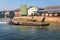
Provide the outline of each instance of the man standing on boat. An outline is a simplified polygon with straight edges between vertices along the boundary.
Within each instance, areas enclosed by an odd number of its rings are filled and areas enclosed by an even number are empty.
[[[44,22],[45,21],[45,17],[44,16],[41,22]]]

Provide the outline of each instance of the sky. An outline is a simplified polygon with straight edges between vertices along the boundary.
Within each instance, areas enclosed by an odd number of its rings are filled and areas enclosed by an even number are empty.
[[[0,0],[0,10],[13,10],[21,7],[20,6],[20,5],[25,4],[28,6],[35,6],[45,8],[43,7],[50,6],[60,6],[60,0]]]

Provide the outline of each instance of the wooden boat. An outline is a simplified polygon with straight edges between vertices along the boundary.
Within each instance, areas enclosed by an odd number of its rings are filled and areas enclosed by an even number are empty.
[[[38,24],[33,24],[29,23],[31,24],[13,24],[16,25],[28,26],[47,26],[51,23],[46,23],[40,24],[42,23]]]
[[[16,25],[27,26],[47,26],[51,23],[44,23],[32,22],[21,22],[15,23],[11,21],[11,22],[8,23],[11,24]]]

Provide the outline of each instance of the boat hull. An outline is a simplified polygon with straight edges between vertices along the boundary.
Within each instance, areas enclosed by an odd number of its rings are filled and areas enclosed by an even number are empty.
[[[51,24],[49,23],[38,23],[40,24],[34,23],[27,23],[29,22],[25,23],[21,23],[17,22],[19,23],[10,22],[9,24],[16,25],[27,26],[47,26]]]

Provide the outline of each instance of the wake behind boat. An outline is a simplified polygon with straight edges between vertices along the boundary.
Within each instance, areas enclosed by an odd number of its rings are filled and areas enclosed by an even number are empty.
[[[7,24],[9,22],[0,22],[0,24]]]

